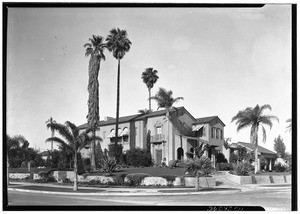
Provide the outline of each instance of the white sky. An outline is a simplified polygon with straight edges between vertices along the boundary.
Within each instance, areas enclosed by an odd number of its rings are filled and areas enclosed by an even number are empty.
[[[267,143],[258,143],[272,151],[274,140],[278,135],[282,136],[288,152],[291,152],[291,133],[286,132],[286,120],[291,117],[291,6],[286,4],[265,5],[262,9],[198,8],[76,8],[69,9],[59,8],[43,9],[17,8],[9,9],[8,30],[7,109],[7,132],[10,136],[21,134],[30,142],[30,146],[42,149],[50,149],[50,144],[45,144],[45,139],[50,137],[50,131],[46,129],[45,123],[51,116],[58,122],[62,123],[68,120],[78,125],[86,123],[87,107],[88,58],[85,57],[83,45],[94,34],[106,37],[110,30],[115,27],[127,30],[132,46],[121,62],[121,85],[120,116],[136,114],[139,109],[148,108],[148,94],[146,86],[141,79],[141,74],[148,66],[158,70],[159,79],[152,90],[152,94],[157,93],[159,86],[173,91],[175,97],[180,96],[185,98],[174,106],[183,106],[196,118],[217,115],[226,124],[224,137],[231,137],[233,142],[240,141],[249,142],[250,128],[237,133],[235,124],[231,122],[232,117],[240,110],[257,105],[270,104],[273,110],[265,113],[277,116],[281,122],[275,122],[272,129],[267,128]],[[106,61],[102,62],[99,76],[100,86],[100,118],[107,116],[115,117],[116,105],[116,84],[117,62],[110,53],[105,51]],[[156,102],[152,101],[153,110],[157,108]]]

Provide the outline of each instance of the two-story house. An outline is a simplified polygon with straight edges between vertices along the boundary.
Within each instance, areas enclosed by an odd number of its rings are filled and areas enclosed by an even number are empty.
[[[224,124],[217,116],[213,117],[196,119],[183,107],[171,108],[169,118],[166,117],[166,110],[156,111],[144,114],[137,114],[119,118],[118,143],[123,144],[123,151],[138,147],[143,149],[147,148],[147,133],[150,132],[151,154],[154,163],[159,165],[165,159],[166,163],[175,159],[181,160],[191,157],[186,153],[193,151],[194,148],[199,145],[199,142],[205,142],[211,146],[205,154],[205,155],[211,158],[214,164],[215,159],[216,149],[222,151],[222,143],[224,132]],[[115,118],[106,117],[102,122],[101,120],[99,128],[96,132],[97,136],[101,137],[102,139],[101,145],[102,149],[108,149],[108,145],[115,142]],[[85,124],[78,127],[82,129],[87,129],[87,124]]]

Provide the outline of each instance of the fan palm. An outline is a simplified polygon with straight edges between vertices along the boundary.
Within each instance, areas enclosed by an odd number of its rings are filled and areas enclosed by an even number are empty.
[[[167,140],[169,143],[169,124],[170,114],[170,110],[173,106],[173,104],[180,100],[183,100],[183,97],[181,97],[173,98],[173,93],[170,89],[170,92],[163,88],[159,88],[159,90],[154,97],[150,97],[149,99],[154,99],[157,103],[158,107],[157,109],[161,108],[165,108],[166,110],[167,128]]]
[[[151,94],[151,90],[159,78],[157,75],[157,72],[159,71],[152,69],[154,68],[146,68],[146,70],[142,73],[142,77],[140,77],[144,80],[143,81],[146,85],[148,89],[149,95],[149,111],[151,111],[151,98],[150,100]]]
[[[107,47],[108,49],[118,61],[117,85],[117,99],[116,114],[115,145],[115,149],[116,151],[116,146],[118,142],[118,133],[119,113],[119,103],[120,91],[119,93],[120,87],[120,62],[121,60],[130,49],[132,42],[128,39],[128,35],[126,30],[121,30],[118,28],[113,28],[110,32],[106,39],[107,43]]]
[[[98,77],[100,68],[100,64],[101,60],[105,60],[104,50],[106,46],[104,42],[104,38],[100,36],[93,35],[92,38],[89,38],[90,43],[84,44],[85,51],[85,55],[90,57],[89,61],[88,74],[89,72],[88,89],[89,94],[88,103],[88,113],[87,117],[88,125],[92,129],[94,137],[95,135],[96,129],[99,124],[100,117],[99,116],[99,86]],[[96,170],[95,157],[95,142],[92,142],[91,147],[91,166],[92,170]]]
[[[95,141],[96,140],[100,140],[102,139],[98,137],[93,134],[93,128],[89,128],[80,134],[78,127],[74,124],[66,120],[65,124],[53,123],[48,123],[46,128],[50,128],[59,133],[63,138],[55,137],[53,137],[46,139],[46,142],[50,142],[53,141],[64,147],[69,150],[72,151],[72,156],[74,156],[74,187],[74,191],[78,190],[77,180],[78,182],[78,175],[77,170],[78,172],[77,161],[77,156],[81,149],[88,144]]]
[[[271,106],[267,104],[268,105],[263,105],[261,106],[257,105],[253,108],[249,107],[244,110],[239,111],[234,117],[233,117],[231,122],[236,121],[237,129],[237,131],[249,127],[251,127],[250,138],[250,143],[254,143],[255,161],[255,173],[257,173],[258,169],[258,132],[260,126],[263,134],[263,140],[261,141],[265,142],[266,140],[266,131],[263,125],[267,125],[271,129],[273,124],[272,120],[276,119],[275,120],[279,121],[279,119],[275,116],[268,115],[264,115],[263,112],[264,110],[269,109],[271,112]]]

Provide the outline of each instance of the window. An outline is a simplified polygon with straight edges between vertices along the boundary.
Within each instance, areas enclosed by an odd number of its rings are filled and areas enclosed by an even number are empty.
[[[202,136],[205,137],[206,133],[205,127],[203,127],[202,130]]]
[[[106,135],[106,131],[103,131],[103,139],[105,139]]]
[[[223,139],[223,132],[224,131],[220,130],[220,139]]]
[[[211,137],[214,138],[216,138],[216,131],[217,131],[215,127],[212,127],[211,131],[212,129],[212,132]]]
[[[220,131],[217,127],[216,132],[216,139],[219,139],[219,131]]]
[[[156,127],[156,133],[157,135],[161,135],[162,133],[162,127],[160,126],[158,127]]]

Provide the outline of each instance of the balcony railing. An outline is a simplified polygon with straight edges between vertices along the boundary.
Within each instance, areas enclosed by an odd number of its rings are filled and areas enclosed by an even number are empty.
[[[155,134],[157,135],[151,135],[151,142],[160,142],[165,141],[165,135],[159,134]]]

